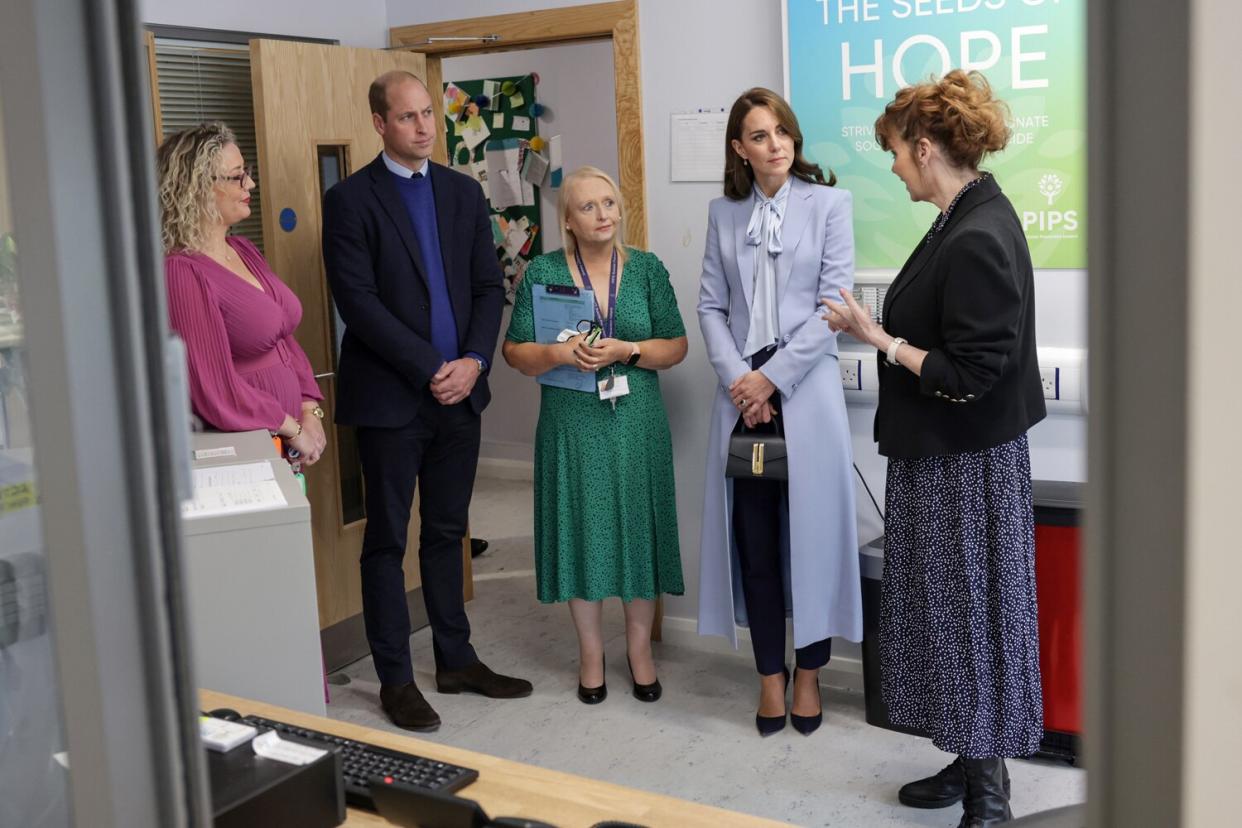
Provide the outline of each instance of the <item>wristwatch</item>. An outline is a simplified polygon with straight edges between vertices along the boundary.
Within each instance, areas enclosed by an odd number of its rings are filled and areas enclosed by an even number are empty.
[[[476,363],[478,367],[479,373],[483,373],[486,368],[484,361],[478,357],[471,357]]]
[[[641,352],[637,343],[632,343],[633,352],[627,360],[625,364],[629,367],[632,367],[637,365],[641,357]]]
[[[896,355],[900,345],[907,344],[907,340],[901,337],[895,337],[887,348],[886,356],[886,360],[889,364],[896,365],[901,365],[897,362]]]

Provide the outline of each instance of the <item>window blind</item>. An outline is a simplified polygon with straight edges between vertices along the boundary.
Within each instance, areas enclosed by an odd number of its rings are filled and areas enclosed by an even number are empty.
[[[206,121],[221,120],[233,130],[246,164],[258,171],[258,160],[251,79],[249,48],[244,45],[204,43],[190,43],[155,37],[156,68],[163,134],[165,136]],[[233,227],[232,232],[246,237],[263,251],[261,210],[262,190],[260,175],[255,172],[256,186],[252,193],[251,216]]]

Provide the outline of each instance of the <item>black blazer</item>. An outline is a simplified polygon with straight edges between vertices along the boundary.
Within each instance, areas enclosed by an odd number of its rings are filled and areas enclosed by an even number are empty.
[[[337,371],[336,423],[358,426],[399,427],[412,421],[426,395],[421,392],[444,361],[431,342],[430,300],[425,267],[407,209],[384,161],[380,157],[331,188],[324,198],[323,251],[328,281],[338,310],[345,325]],[[488,207],[480,185],[471,178],[431,162],[429,170],[435,198],[439,239],[449,295],[457,326],[459,353],[476,352],[492,362],[504,303],[504,289],[491,229]],[[468,400],[475,413],[481,413],[491,398],[486,375],[479,378]]]
[[[887,292],[883,308],[884,328],[892,335],[906,338],[911,345],[928,351],[919,377],[902,367],[888,364],[883,354],[879,354],[879,401],[873,430],[881,455],[909,458],[955,454],[992,448],[1019,436],[1046,415],[1036,351],[1033,269],[1025,236],[1013,207],[993,178],[987,178],[960,198],[945,228],[913,253]]]

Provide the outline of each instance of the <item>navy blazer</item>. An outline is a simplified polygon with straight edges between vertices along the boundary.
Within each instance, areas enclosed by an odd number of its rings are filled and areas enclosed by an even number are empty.
[[[928,242],[919,245],[888,290],[883,307],[884,330],[928,352],[919,376],[879,356],[879,398],[874,431],[880,453],[888,457],[928,457],[983,450],[1016,438],[1046,416],[1036,351],[1034,280],[1028,245],[1016,212],[994,179],[988,178],[962,196],[945,227]]]
[[[373,162],[332,187],[325,195],[323,217],[323,255],[332,296],[345,327],[337,369],[336,423],[355,426],[398,427],[411,423],[426,395],[422,392],[444,361],[431,342],[430,298],[423,258],[406,206],[380,155]],[[428,167],[435,198],[440,246],[461,355],[472,351],[492,362],[504,304],[503,279],[493,241],[488,206],[478,181],[431,162]],[[481,413],[491,399],[486,373],[477,381],[468,400],[474,412]]]

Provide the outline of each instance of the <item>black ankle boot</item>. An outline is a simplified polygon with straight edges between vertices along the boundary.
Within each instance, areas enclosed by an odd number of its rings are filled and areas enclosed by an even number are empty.
[[[1011,821],[1013,817],[1004,788],[1004,760],[997,757],[975,759],[960,757],[965,779],[964,814],[958,828],[989,828]]]
[[[963,800],[965,784],[963,768],[959,757],[936,774],[903,785],[899,791],[899,801],[904,805],[915,808],[932,809],[948,807]],[[1008,771],[1002,760],[1003,785],[1007,798],[1010,791],[1010,781]]]

